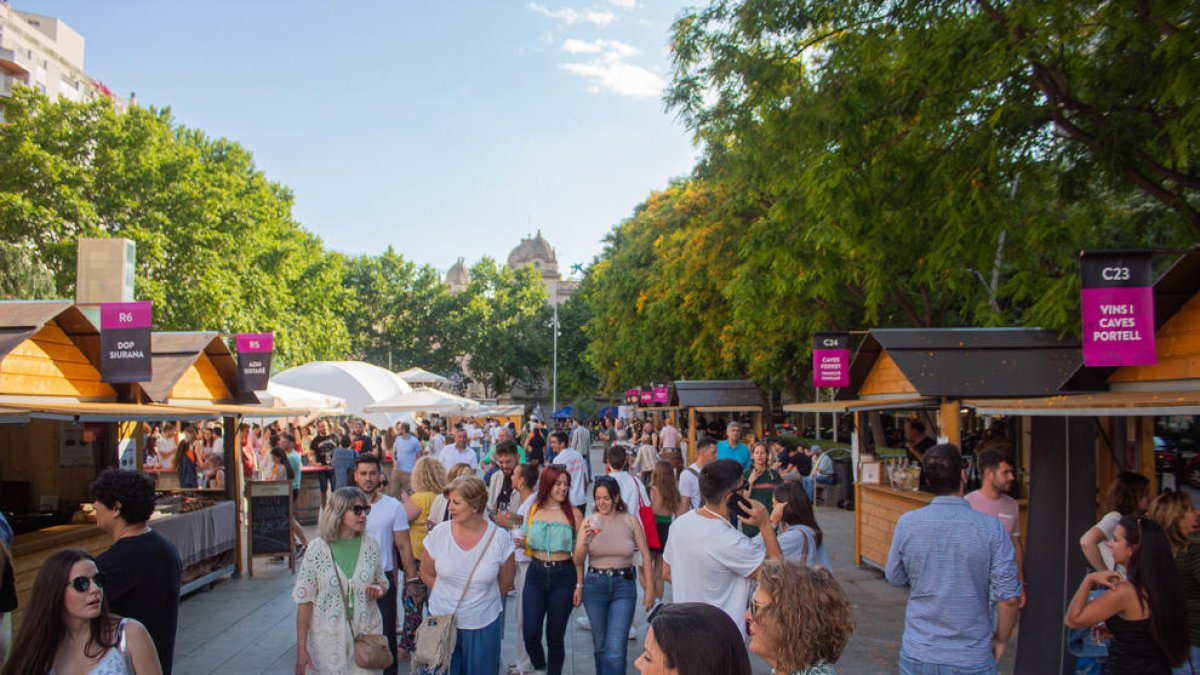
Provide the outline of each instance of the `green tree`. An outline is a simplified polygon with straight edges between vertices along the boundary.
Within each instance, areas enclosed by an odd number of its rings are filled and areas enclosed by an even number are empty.
[[[7,242],[0,241],[0,299],[47,299],[55,297],[54,277],[46,267],[35,260],[33,253],[25,247]]]
[[[590,266],[575,293],[558,307],[559,332],[558,345],[558,400],[561,406],[564,402],[590,399],[598,393],[600,383],[599,374],[587,359],[588,337],[584,329],[593,314],[590,294],[592,290]],[[552,377],[552,373],[547,373],[547,378]]]
[[[18,88],[11,98],[0,99],[5,125],[0,126],[0,238],[36,250],[36,263],[45,265],[54,276],[57,295],[71,297],[75,285],[76,241],[81,237],[126,237],[137,243],[136,296],[154,302],[156,330],[274,331],[279,364],[285,365],[323,358],[342,358],[350,343],[343,319],[345,304],[340,257],[326,251],[318,238],[300,227],[292,217],[293,194],[285,187],[271,181],[255,166],[250,153],[233,141],[212,138],[174,123],[169,111],[136,107],[119,114],[106,99],[87,103],[53,102],[31,90]]]

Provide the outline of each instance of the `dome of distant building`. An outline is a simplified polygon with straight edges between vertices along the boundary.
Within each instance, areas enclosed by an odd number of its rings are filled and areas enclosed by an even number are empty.
[[[517,247],[513,249],[508,258],[507,264],[510,269],[515,269],[526,264],[533,264],[541,270],[543,266],[538,264],[551,265],[557,271],[557,261],[555,251],[544,238],[539,230],[536,236],[532,238],[523,238]]]
[[[463,258],[459,258],[457,261],[448,271],[445,278],[445,283],[449,287],[450,291],[455,293],[465,289],[469,285],[470,281],[469,273],[464,263]]]

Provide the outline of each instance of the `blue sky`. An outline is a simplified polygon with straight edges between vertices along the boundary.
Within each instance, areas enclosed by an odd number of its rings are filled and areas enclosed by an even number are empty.
[[[691,169],[696,153],[686,129],[661,104],[661,88],[669,78],[668,29],[686,3],[675,0],[410,0],[383,2],[164,2],[160,0],[12,0],[17,9],[60,17],[86,38],[86,70],[123,95],[136,92],[141,105],[170,106],[178,122],[243,143],[270,178],[288,185],[296,193],[296,218],[334,249],[349,253],[377,253],[391,243],[408,258],[446,270],[459,255],[471,262],[486,254],[502,260],[529,228],[540,229],[556,248],[563,273],[573,263],[590,261],[601,248],[600,239],[651,192]]]

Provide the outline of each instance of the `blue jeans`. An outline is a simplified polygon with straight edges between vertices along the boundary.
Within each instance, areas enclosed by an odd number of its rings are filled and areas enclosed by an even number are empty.
[[[899,675],[998,675],[999,671],[998,666],[995,661],[989,658],[990,663],[973,666],[957,666],[924,662],[913,659],[902,653],[899,656]]]
[[[1192,645],[1189,651],[1189,659],[1180,666],[1173,669],[1171,675],[1200,675],[1200,646]]]
[[[526,576],[522,599],[522,633],[527,653],[535,670],[547,670],[548,675],[561,675],[565,658],[565,634],[570,615],[573,609],[573,597],[576,580],[575,568],[572,563],[547,568],[535,560],[530,563]],[[545,628],[546,650],[542,645],[543,624]]]
[[[500,654],[504,620],[503,614],[487,626],[480,629],[457,629],[456,634],[456,642],[451,661],[449,675],[498,675],[501,664]]]
[[[583,593],[583,601],[591,627],[594,646],[595,668],[596,675],[624,675],[626,671],[628,635],[632,622],[637,601],[636,580],[598,574],[588,572],[585,578]]]
[[[802,486],[809,498],[810,502],[815,502],[815,495],[814,476],[805,476],[801,478]],[[824,484],[835,484],[836,480],[836,476],[818,475],[815,475],[815,481]]]

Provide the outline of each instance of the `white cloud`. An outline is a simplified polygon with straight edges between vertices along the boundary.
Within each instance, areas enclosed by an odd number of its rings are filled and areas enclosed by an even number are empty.
[[[658,74],[627,61],[638,55],[639,49],[620,42],[605,40],[586,41],[575,39],[567,39],[560,50],[569,54],[594,56],[589,62],[570,62],[560,64],[560,69],[589,81],[588,91],[594,93],[608,91],[622,96],[645,97],[657,97],[661,95],[666,83]]]
[[[637,0],[609,0],[610,4],[618,7],[624,9],[632,9],[636,8],[637,4]]]
[[[530,3],[529,8],[534,11],[550,18],[558,20],[567,25],[574,25],[580,23],[589,23],[601,27],[607,27],[616,17],[612,12],[605,10],[579,10],[568,8],[551,9],[539,3]],[[618,0],[626,3],[629,0]]]

